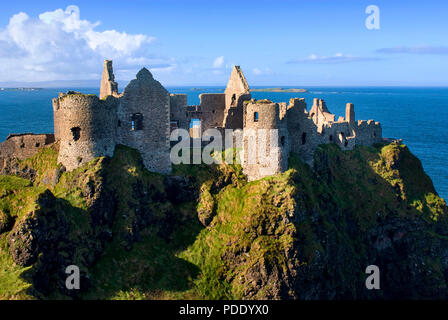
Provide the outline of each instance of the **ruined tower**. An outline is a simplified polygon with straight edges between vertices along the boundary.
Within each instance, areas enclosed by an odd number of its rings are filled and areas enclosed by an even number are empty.
[[[170,94],[152,75],[148,69],[144,68],[136,74],[136,79],[132,80],[124,90],[119,99],[116,128],[117,126],[117,143],[119,143],[139,150],[142,156],[145,167],[149,170],[154,172],[167,173],[171,172],[170,151]]]
[[[354,126],[355,120],[354,104],[352,103],[347,103],[346,105],[345,120],[352,126]]]
[[[245,117],[244,121],[245,125],[243,132],[242,153],[242,164],[243,172],[247,175],[249,180],[255,180],[267,176],[283,172],[288,169],[289,143],[289,138],[285,114],[281,108],[283,106],[286,110],[286,106],[266,100],[256,102],[249,102],[246,107]]]
[[[234,66],[229,79],[227,86],[225,90],[225,107],[223,125],[226,128],[239,129],[243,128],[243,102],[251,99],[250,89],[245,78],[244,74],[239,66]]]
[[[117,113],[117,99],[113,97],[109,97],[105,100],[101,100],[95,95],[86,95],[76,92],[69,92],[66,94],[60,94],[58,98],[53,99],[53,108],[55,124],[55,139],[60,142],[60,148],[58,158],[58,163],[62,163],[68,171],[76,168],[88,162],[96,157],[105,156],[112,156],[115,148],[115,133]]]
[[[124,90],[123,94],[118,95],[117,85],[114,81],[112,61],[106,60],[104,64],[103,78],[101,84],[100,99],[95,95],[87,95],[71,91],[66,94],[60,94],[58,98],[53,99],[53,104],[55,139],[60,142],[58,162],[63,164],[69,171],[82,165],[96,157],[105,156],[113,156],[116,144],[122,144],[139,150],[146,168],[152,172],[167,173],[171,171],[169,136],[170,132],[170,96],[167,90],[157,81],[153,77],[149,70],[143,68]]]
[[[104,62],[104,66],[101,83],[100,94],[100,99],[104,99],[108,96],[112,95],[113,96],[117,96],[118,94],[118,85],[115,81],[115,77],[113,71],[112,61],[110,60],[105,60]]]
[[[194,122],[198,138],[206,129],[218,129],[224,138],[225,129],[242,130],[242,135],[234,135],[235,146],[241,146],[242,167],[249,180],[253,180],[286,171],[288,167],[288,159],[290,152],[294,152],[304,162],[313,165],[315,149],[320,145],[332,143],[337,145],[343,150],[351,150],[357,145],[369,145],[382,141],[382,131],[380,123],[370,120],[355,120],[354,104],[350,103],[346,105],[345,118],[341,117],[335,122],[335,115],[330,112],[324,100],[315,98],[309,113],[304,98],[295,98],[290,100],[290,104],[251,99],[250,89],[240,67],[234,66],[224,93],[204,93],[200,95],[200,105],[188,106],[186,94],[171,94],[154,78],[148,69],[142,68],[120,95],[113,71],[111,60],[105,60],[99,99],[96,95],[86,95],[76,92],[68,92],[53,100],[55,139],[60,142],[58,161],[70,171],[99,156],[112,156],[117,144],[126,145],[139,151],[146,169],[163,174],[171,172],[170,149],[170,132],[177,128],[189,129]]]

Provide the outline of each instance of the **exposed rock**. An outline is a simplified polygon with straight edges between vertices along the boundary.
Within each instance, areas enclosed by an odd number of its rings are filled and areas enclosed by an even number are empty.
[[[57,168],[54,168],[47,171],[41,181],[43,183],[50,186],[55,187],[57,184],[59,180],[60,176],[62,172],[61,170]]]
[[[35,179],[36,175],[36,171],[33,169],[27,166],[25,166],[21,168],[18,159],[14,157],[8,157],[6,158],[0,159],[0,165],[2,165],[0,169],[0,174],[5,175],[15,175],[32,181]],[[3,160],[3,166],[2,164],[2,159]]]
[[[10,231],[13,225],[14,221],[10,216],[10,215],[5,214],[1,209],[0,212],[0,234],[6,232],[6,231]]]
[[[31,265],[37,261],[38,255],[44,248],[50,246],[52,242],[59,240],[60,235],[65,233],[64,227],[65,223],[63,213],[56,208],[56,199],[50,191],[48,189],[40,195],[36,204],[39,208],[25,215],[21,220],[17,222],[8,237],[8,241],[11,255],[14,261],[20,265],[25,266]]]
[[[40,194],[33,210],[18,217],[8,237],[9,249],[14,262],[22,266],[30,266],[31,295],[41,298],[56,293],[75,298],[89,292],[90,283],[100,291],[105,287],[103,280],[120,292],[130,292],[128,284],[115,279],[105,280],[98,276],[105,264],[113,264],[112,270],[118,274],[129,272],[142,295],[151,297],[151,290],[186,290],[175,294],[214,299],[446,299],[448,272],[448,223],[446,203],[437,196],[431,181],[416,158],[402,145],[393,144],[375,147],[361,147],[344,153],[335,145],[320,146],[315,155],[313,170],[293,154],[289,160],[290,170],[279,175],[248,183],[237,166],[186,166],[177,168],[176,176],[164,176],[146,171],[138,151],[119,145],[113,158],[99,158],[85,166],[69,173],[30,167],[38,173],[35,182],[40,187],[52,181],[38,175],[60,175],[55,188],[58,199],[48,190]],[[83,293],[65,289],[65,267],[72,264],[81,266]],[[365,290],[366,266],[374,264],[381,269],[381,290]],[[164,265],[167,261],[182,261],[178,268],[154,271],[153,263]],[[140,264],[130,271],[124,269],[135,263],[135,259],[145,259],[146,267],[140,270]],[[155,286],[161,275],[171,284],[162,288]],[[194,279],[181,289],[172,284],[181,280]],[[140,243],[146,243],[150,255],[142,257]],[[167,260],[166,250],[173,250],[173,260]],[[4,233],[15,221],[8,217]],[[196,271],[185,270],[185,266],[194,267]],[[201,228],[195,214],[206,228]],[[100,261],[105,253],[109,258]],[[173,242],[181,245],[171,247]]]
[[[190,180],[185,177],[177,176],[165,176],[165,182],[167,193],[168,199],[172,202],[177,204],[179,203],[191,201],[197,199],[197,191],[193,184]]]

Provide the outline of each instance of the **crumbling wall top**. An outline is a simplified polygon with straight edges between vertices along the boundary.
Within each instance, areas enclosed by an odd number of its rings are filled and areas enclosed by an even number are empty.
[[[104,60],[104,65],[101,83],[100,94],[100,99],[103,99],[110,95],[114,96],[118,95],[118,85],[115,81],[115,77],[113,71],[112,61],[110,60]]]
[[[226,89],[226,93],[230,93],[231,92],[237,94],[249,94],[250,90],[249,86],[241,69],[240,66],[234,66],[233,70],[232,70]]]

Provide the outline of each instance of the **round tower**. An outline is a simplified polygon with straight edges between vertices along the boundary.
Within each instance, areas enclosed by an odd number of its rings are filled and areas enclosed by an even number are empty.
[[[280,126],[279,107],[277,103],[274,103],[268,100],[262,100],[254,102],[250,102],[246,105],[245,112],[245,128],[262,129],[275,129]]]
[[[58,163],[62,163],[68,171],[72,170],[86,163],[96,157],[103,156],[113,156],[115,145],[115,135],[117,124],[117,99],[111,96],[105,100],[101,100],[95,95],[86,95],[75,92],[69,92],[66,94],[60,94],[58,98],[53,99],[55,137],[60,143],[60,147],[58,159]]]
[[[242,158],[242,165],[244,173],[248,176],[249,180],[253,180],[282,172],[286,170],[289,151],[289,145],[286,119],[280,119],[280,106],[268,100],[262,100],[255,102],[249,102],[246,106],[244,114],[245,120],[245,125],[243,131]]]

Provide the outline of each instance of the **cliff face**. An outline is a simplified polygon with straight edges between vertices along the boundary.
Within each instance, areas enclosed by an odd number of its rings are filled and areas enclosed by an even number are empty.
[[[288,172],[248,183],[238,166],[176,166],[172,175],[166,176],[151,173],[145,170],[138,152],[118,145],[113,158],[98,158],[68,174],[56,163],[57,147],[46,148],[33,157],[17,164],[17,172],[34,172],[27,177],[0,176],[0,298],[57,298],[70,297],[107,299],[184,298],[302,299],[447,298],[448,260],[448,232],[446,203],[438,197],[430,179],[424,172],[419,160],[403,145],[391,144],[372,147],[360,147],[344,152],[334,145],[320,146],[315,154],[313,170],[292,153]],[[65,289],[65,266],[77,264],[82,272],[80,292]],[[367,290],[365,286],[367,265],[376,265],[380,268],[381,290]]]

